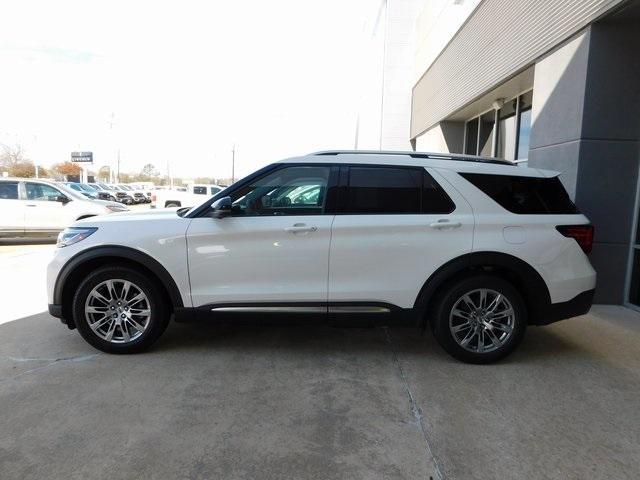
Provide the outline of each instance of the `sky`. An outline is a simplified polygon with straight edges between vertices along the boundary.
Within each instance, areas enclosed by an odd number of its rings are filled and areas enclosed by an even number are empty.
[[[0,6],[0,16],[4,19],[0,37],[0,142],[7,144],[21,143],[32,160],[44,166],[69,159],[72,150],[93,150],[95,168],[113,162],[119,148],[122,171],[135,172],[151,162],[164,174],[169,166],[173,176],[231,177],[231,148],[236,145],[236,178],[275,160],[323,149],[353,148],[357,113],[362,119],[360,148],[377,145],[376,114],[379,110],[381,35],[372,36],[382,0],[326,0],[132,1],[4,0]]]

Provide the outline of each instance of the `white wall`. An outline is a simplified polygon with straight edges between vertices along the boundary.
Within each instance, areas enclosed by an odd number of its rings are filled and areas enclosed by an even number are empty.
[[[482,0],[421,0],[422,7],[417,19],[415,27],[416,37],[413,83],[418,80],[444,48],[480,2]]]

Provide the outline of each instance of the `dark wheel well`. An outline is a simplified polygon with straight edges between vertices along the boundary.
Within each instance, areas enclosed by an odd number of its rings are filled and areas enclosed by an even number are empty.
[[[181,206],[181,202],[179,201],[167,200],[169,201],[165,201],[165,209],[166,207],[175,206],[179,207]]]
[[[83,215],[79,217],[76,219],[77,221],[80,220],[93,217],[97,215],[90,214],[92,215]]]
[[[170,299],[170,293],[158,276],[148,268],[141,263],[134,260],[116,256],[103,256],[95,258],[90,258],[79,265],[69,274],[65,280],[61,298],[62,302],[62,316],[67,322],[68,328],[75,328],[72,309],[72,305],[73,297],[83,279],[91,272],[98,268],[105,266],[125,266],[137,271],[144,275],[160,289],[161,297],[169,315],[174,311],[174,306]]]
[[[433,313],[433,309],[442,293],[454,283],[471,276],[480,274],[496,276],[512,284],[524,300],[527,310],[529,324],[536,324],[542,313],[546,311],[550,303],[549,291],[542,277],[527,263],[511,255],[494,252],[478,252],[480,253],[469,254],[449,262],[435,272],[426,282],[420,292],[415,304],[415,308],[424,313],[418,317],[422,327],[426,326],[429,317]]]

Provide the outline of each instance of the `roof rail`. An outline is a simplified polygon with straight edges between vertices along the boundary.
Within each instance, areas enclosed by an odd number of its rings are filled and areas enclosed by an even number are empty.
[[[414,158],[461,161],[498,164],[514,166],[517,163],[508,160],[491,157],[476,156],[472,155],[460,154],[432,153],[428,152],[400,151],[370,150],[328,150],[326,151],[320,151],[311,153],[310,155],[317,156],[335,156],[344,154],[381,155],[405,155]]]

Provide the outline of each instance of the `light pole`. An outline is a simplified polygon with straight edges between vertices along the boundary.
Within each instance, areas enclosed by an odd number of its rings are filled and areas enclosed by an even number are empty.
[[[235,181],[235,144],[233,144],[232,149],[232,170],[231,183],[232,185]]]

